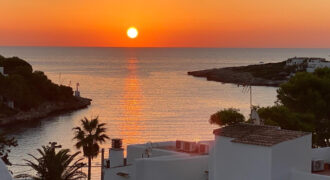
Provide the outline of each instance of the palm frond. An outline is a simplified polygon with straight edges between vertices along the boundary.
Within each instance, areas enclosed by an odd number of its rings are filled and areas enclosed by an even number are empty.
[[[81,168],[85,165],[80,161],[84,160],[82,158],[75,160],[79,153],[81,152],[77,152],[71,155],[69,149],[62,149],[57,152],[56,153],[55,149],[48,146],[43,146],[42,149],[37,149],[41,157],[38,158],[30,154],[34,161],[29,160],[25,160],[27,165],[31,167],[36,173],[36,175],[21,174],[21,176],[25,176],[29,177],[33,179],[38,179],[42,180],[46,179],[67,180],[74,180],[86,177],[86,174],[81,171]]]

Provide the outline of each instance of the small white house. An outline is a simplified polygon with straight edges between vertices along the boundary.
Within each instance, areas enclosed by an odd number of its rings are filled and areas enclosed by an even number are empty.
[[[286,65],[288,66],[299,65],[303,64],[305,62],[306,58],[302,57],[293,57],[295,58],[291,58],[286,61]]]
[[[310,173],[311,171],[311,134],[303,132],[284,130],[274,126],[265,126],[249,124],[236,124],[238,125],[229,126],[215,130],[215,144],[209,166],[213,168],[209,171],[209,180],[216,180],[221,179],[234,180],[290,180],[291,172],[292,169]]]

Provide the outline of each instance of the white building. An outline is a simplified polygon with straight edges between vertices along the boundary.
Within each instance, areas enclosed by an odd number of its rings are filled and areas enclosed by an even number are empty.
[[[327,67],[330,68],[330,62],[324,61],[326,62],[322,61],[311,61],[313,62],[308,62],[308,64],[306,70],[308,72],[313,72],[318,68],[323,68]]]
[[[292,57],[294,58],[290,58],[286,61],[286,65],[288,66],[299,65],[310,63],[310,62],[315,63],[325,62],[327,61],[323,58],[311,57]]]
[[[185,144],[186,150],[178,150],[177,147],[176,141],[171,141],[169,142],[164,142],[143,144],[131,145],[127,146],[127,156],[126,161],[117,161],[123,159],[123,149],[119,148],[110,148],[110,165],[104,169],[104,180],[125,180],[129,179],[134,180],[181,180],[185,179],[192,180],[206,180],[208,177],[208,148],[203,149],[203,152],[197,152],[197,146],[212,147],[213,141],[191,142],[177,141],[182,143],[182,149]]]
[[[318,68],[322,68],[326,67],[330,68],[330,62],[323,58],[316,58],[310,57],[312,58],[306,57],[293,57],[295,58],[291,58],[286,61],[286,66],[297,66],[297,70],[305,70],[305,68],[307,72],[313,72]]]
[[[3,76],[7,76],[9,75],[5,74],[4,69],[4,67],[0,67],[0,74],[2,74]]]
[[[110,149],[110,162],[106,163],[108,167],[103,169],[104,175],[104,180],[213,180],[320,180],[330,180],[330,170],[322,170],[324,161],[330,163],[330,148],[311,149],[311,134],[297,131],[283,130],[278,127],[247,124],[238,124],[221,128],[214,131],[215,137],[214,141],[189,142],[179,141],[141,144],[137,145],[129,145],[127,148],[127,156],[126,161],[123,156],[123,149],[120,147]],[[312,160],[319,165],[313,169],[321,171],[312,173]],[[210,153],[207,153],[209,148]]]
[[[283,130],[273,126],[263,126],[247,124],[237,124],[239,125],[228,126],[214,131],[215,137],[215,144],[212,156],[210,159],[210,167],[213,167],[210,171],[210,179],[247,180],[289,180],[291,175],[291,170],[293,169],[305,172],[311,172],[311,134],[302,132]]]
[[[300,65],[304,63],[309,58],[303,57],[292,57],[294,58],[289,58],[286,62],[286,64],[287,66]]]

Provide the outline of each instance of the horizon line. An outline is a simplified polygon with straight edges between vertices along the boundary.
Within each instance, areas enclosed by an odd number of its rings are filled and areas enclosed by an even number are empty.
[[[35,45],[28,46],[26,45],[0,45],[0,47],[27,47],[46,48],[174,48],[182,48],[182,49],[186,48],[195,49],[193,48],[200,49],[330,49],[330,47],[219,47],[209,46],[211,47],[204,46],[198,47],[200,46],[153,46],[155,47],[147,46],[102,46],[67,46],[47,45],[43,46]]]

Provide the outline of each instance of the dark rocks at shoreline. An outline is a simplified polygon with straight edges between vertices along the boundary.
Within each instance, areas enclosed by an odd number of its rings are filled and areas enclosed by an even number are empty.
[[[290,74],[290,69],[286,69],[282,61],[281,63],[272,63],[256,65],[245,66],[233,67],[219,68],[188,72],[187,74],[197,77],[204,77],[210,81],[215,81],[225,83],[231,83],[239,85],[267,86],[278,87],[283,83],[287,81]]]
[[[47,102],[35,109],[32,109],[28,111],[22,111],[12,116],[0,118],[0,126],[5,126],[28,123],[31,122],[39,120],[50,116],[64,113],[69,112],[76,110],[85,108],[90,105],[92,100],[87,98],[78,97],[74,97],[73,99],[67,102]]]

